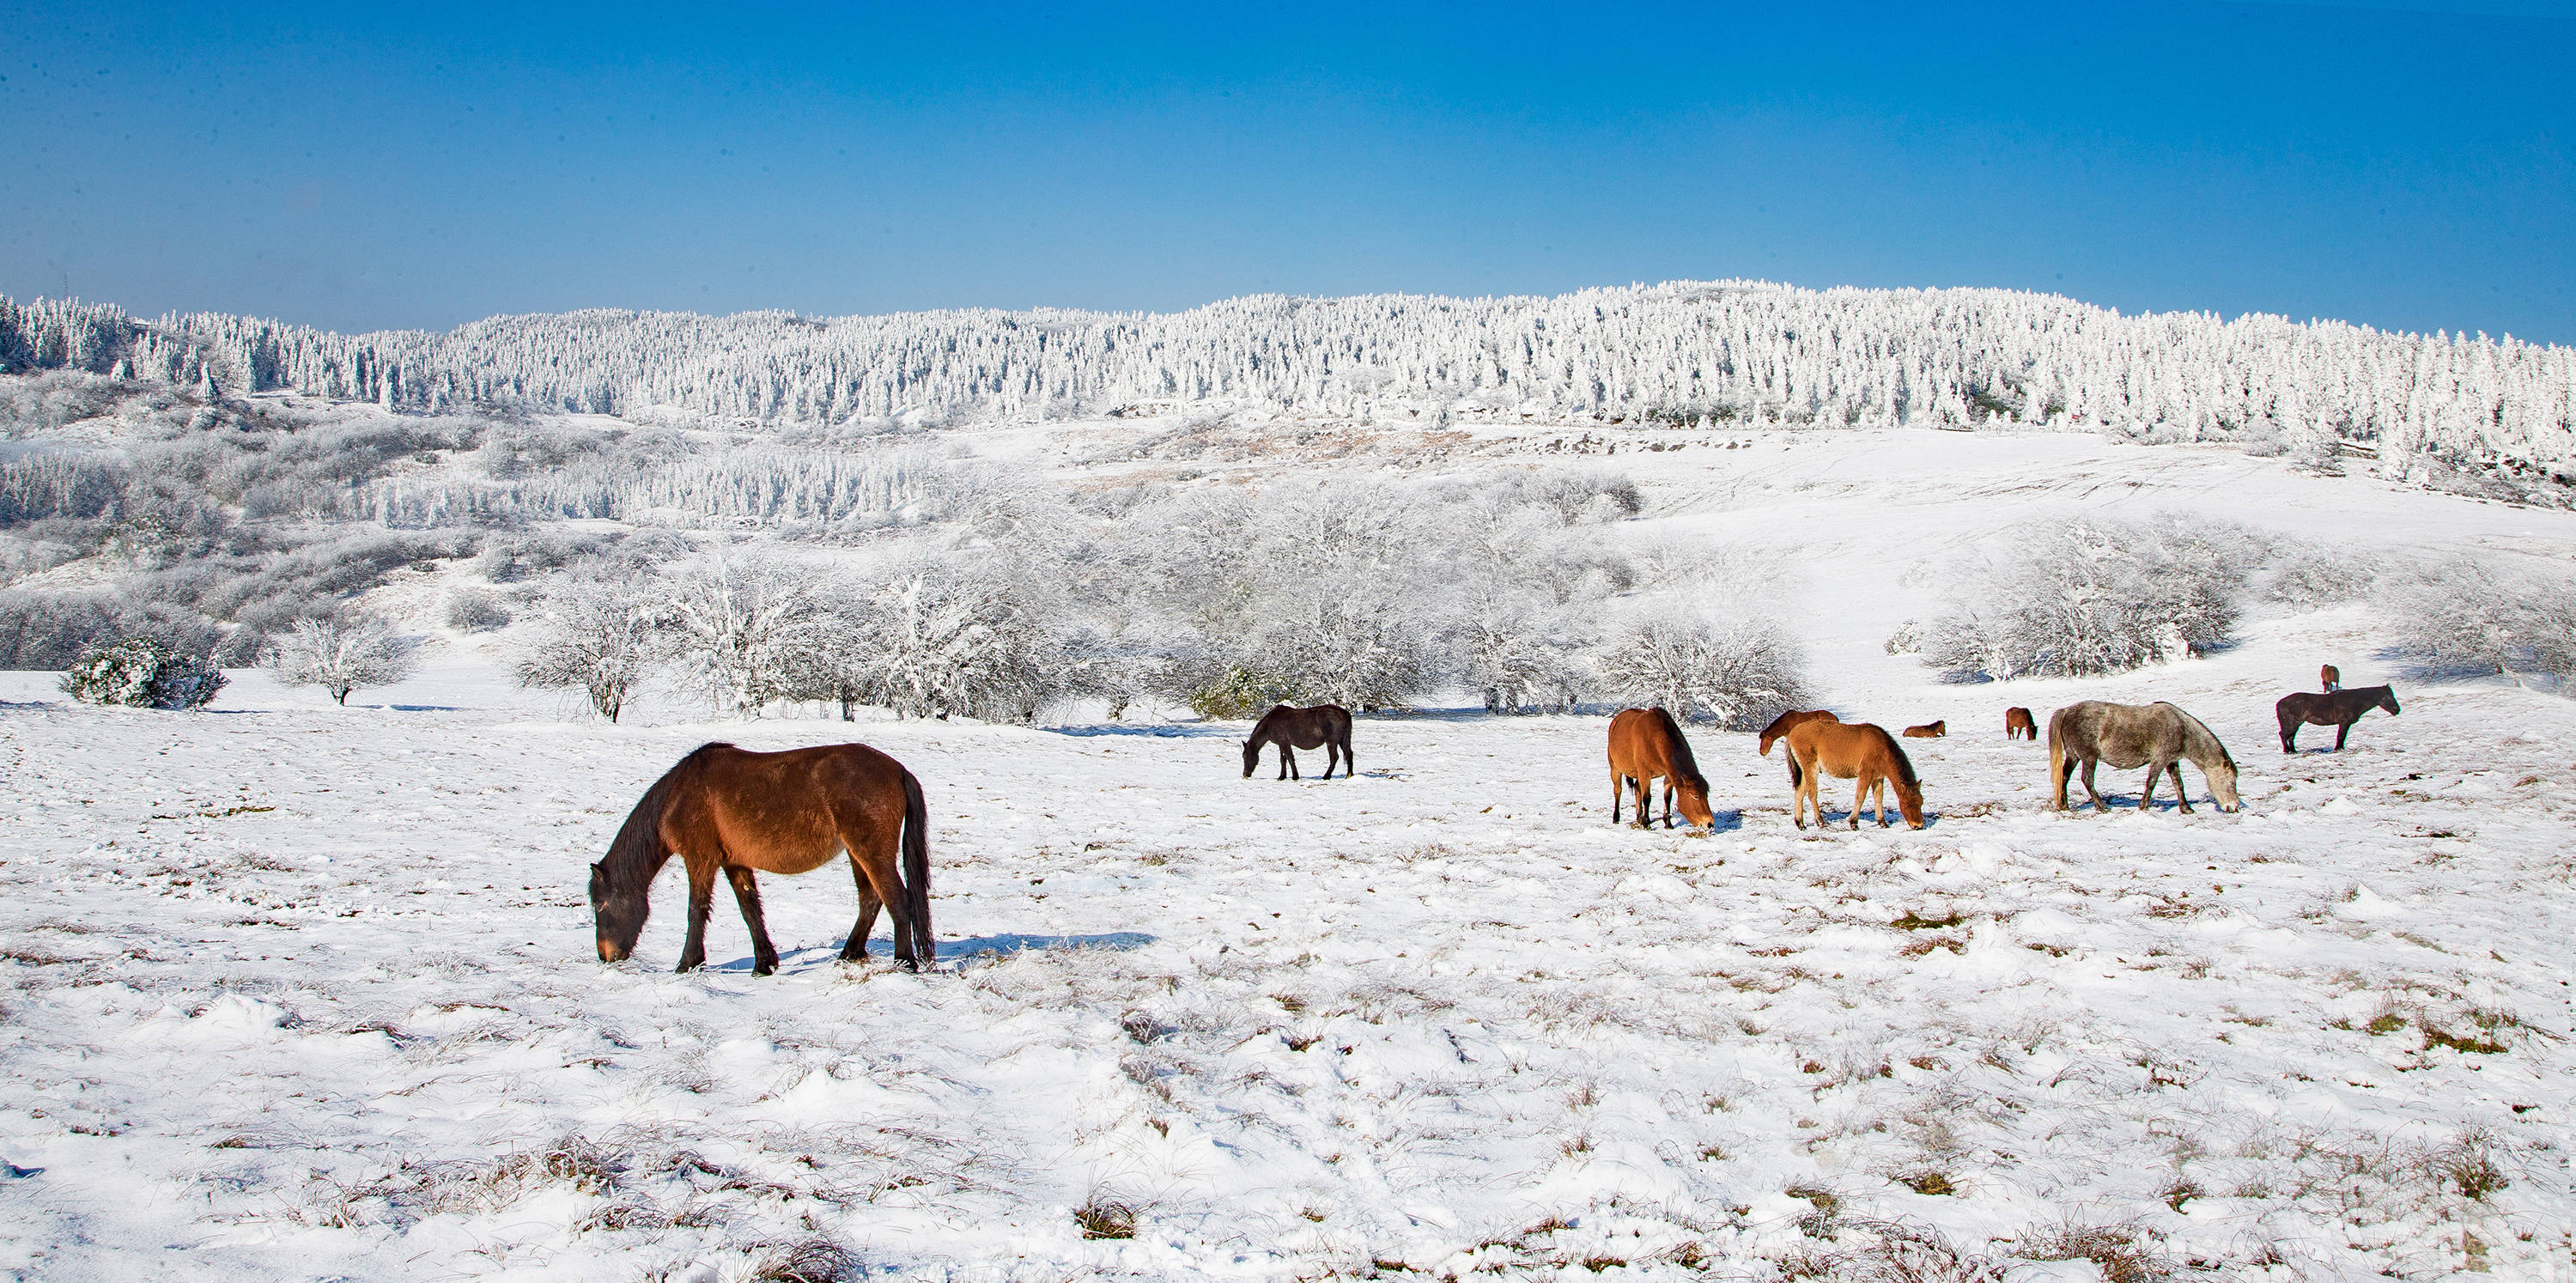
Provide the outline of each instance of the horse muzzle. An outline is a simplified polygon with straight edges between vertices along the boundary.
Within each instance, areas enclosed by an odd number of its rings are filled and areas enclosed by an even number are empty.
[[[624,961],[629,955],[629,951],[603,941],[598,943],[597,950],[600,959],[603,963],[612,964]]]

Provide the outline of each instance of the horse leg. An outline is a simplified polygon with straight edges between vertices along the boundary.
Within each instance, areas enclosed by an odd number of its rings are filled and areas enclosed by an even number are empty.
[[[1672,777],[1667,775],[1663,798],[1664,802],[1664,828],[1671,829],[1674,825],[1674,804],[1676,788]]]
[[[915,934],[903,884],[899,878],[895,860],[890,851],[862,856],[852,847],[852,859],[858,864],[890,919],[895,941],[896,962],[911,970],[920,971],[921,963],[913,944]],[[873,906],[869,905],[863,891],[862,923],[873,927]],[[853,937],[863,941],[864,934]]]
[[[1325,742],[1324,747],[1327,753],[1327,767],[1322,778],[1327,781],[1333,778],[1334,769],[1339,760],[1338,743],[1328,737]]]
[[[1634,788],[1633,800],[1635,816],[1633,827],[1643,829],[1651,827],[1651,814],[1649,800],[1649,786],[1651,777],[1639,775],[1630,777]]]
[[[2187,789],[2179,768],[2179,762],[2169,762],[2165,767],[2171,778],[2180,814],[2192,814],[2193,810],[2188,799]]]
[[[1618,771],[1614,769],[1611,771],[1613,784],[1613,824],[1619,823],[1626,785],[1626,778]]]
[[[1303,779],[1297,772],[1292,749],[1287,740],[1283,739],[1277,742],[1281,760],[1281,772],[1280,779]]]
[[[751,937],[754,949],[754,975],[774,975],[778,965],[777,953],[766,930],[760,899],[753,871],[744,866],[728,865],[723,870],[733,890]]]
[[[2335,750],[2340,753],[2344,748],[2352,722],[2343,722],[2338,725],[2338,732]]]
[[[2087,757],[2081,761],[2081,781],[2090,798],[2093,809],[2098,813],[2107,811],[2107,804],[2097,790],[2096,781],[2097,758]]]
[[[703,964],[705,935],[711,909],[715,863],[712,859],[704,861],[693,855],[686,860],[690,885],[687,930],[683,949],[675,972],[689,972]]]
[[[2283,713],[2279,718],[2279,727],[2283,753],[2288,754],[2296,753],[2295,738],[2303,717]]]
[[[859,909],[857,918],[840,956],[843,961],[864,961],[867,957],[866,942],[872,932],[881,904],[871,885],[865,870],[854,854],[851,865],[859,897]]]
[[[1853,803],[1849,816],[1849,828],[1856,831],[1858,826],[1864,802],[1874,781],[1868,768],[1863,767],[1856,773],[1856,789]]]

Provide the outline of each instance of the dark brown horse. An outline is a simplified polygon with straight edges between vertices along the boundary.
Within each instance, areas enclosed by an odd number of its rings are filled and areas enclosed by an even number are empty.
[[[1615,715],[1609,727],[1608,759],[1613,781],[1613,823],[1619,820],[1623,789],[1633,785],[1635,792],[1636,827],[1651,827],[1650,781],[1664,778],[1665,828],[1672,828],[1675,796],[1678,791],[1683,817],[1694,826],[1713,830],[1715,818],[1708,802],[1708,785],[1679,726],[1665,709],[1657,707],[1626,709]]]
[[[2338,668],[2331,664],[2323,664],[2320,670],[2320,679],[2322,691],[2330,693],[2340,690],[2340,676]]]
[[[2400,714],[2400,707],[2389,686],[2329,690],[2324,693],[2293,693],[2277,701],[2275,709],[2284,753],[2296,753],[2295,736],[2302,725],[2335,726],[2338,732],[2335,750],[2342,751],[2352,725],[2373,708],[2383,708],[2391,715]]]
[[[1793,791],[1793,819],[1803,830],[1807,810],[1812,806],[1819,827],[1823,826],[1819,788],[1822,775],[1858,780],[1849,825],[1856,830],[1863,803],[1875,788],[1877,819],[1883,828],[1891,824],[1887,812],[1887,783],[1895,782],[1898,804],[1910,828],[1920,830],[1924,825],[1919,780],[1910,761],[1894,737],[1877,725],[1814,721],[1795,727],[1787,736],[1787,748],[1804,775]]]
[[[2008,742],[2019,736],[2036,741],[2038,734],[2034,716],[2028,707],[2012,707],[2005,712],[2005,724]]]
[[[1908,727],[1901,733],[1908,738],[1940,738],[1945,736],[1946,719],[1932,723]]]
[[[892,918],[897,959],[913,971],[936,960],[930,917],[926,803],[917,779],[894,759],[864,744],[842,744],[775,752],[755,752],[713,742],[690,753],[647,790],[614,838],[605,859],[591,866],[590,891],[600,958],[615,963],[631,955],[648,915],[650,882],[673,854],[684,857],[690,882],[689,923],[677,971],[701,966],[714,883],[719,870],[731,885],[754,942],[754,974],[773,974],[779,960],[763,921],[754,872],[808,873],[846,852],[857,882],[861,908],[840,957],[861,961],[881,903]]]
[[[1761,732],[1758,743],[1759,755],[1767,756],[1774,743],[1786,736],[1799,725],[1814,721],[1839,722],[1838,714],[1825,710],[1808,710],[1783,713]],[[1785,754],[1790,784],[1795,788],[1802,778],[1799,765],[1794,754]]]
[[[1327,768],[1322,778],[1330,780],[1337,754],[1346,779],[1354,772],[1351,740],[1352,716],[1346,709],[1329,703],[1297,709],[1283,704],[1274,706],[1256,724],[1243,746],[1243,777],[1250,778],[1263,747],[1275,743],[1279,749],[1280,779],[1301,779],[1291,749],[1324,747],[1328,752]]]

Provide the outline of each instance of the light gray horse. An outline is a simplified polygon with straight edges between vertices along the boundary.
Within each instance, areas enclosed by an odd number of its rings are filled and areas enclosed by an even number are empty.
[[[2222,811],[2238,810],[2237,767],[2221,742],[2205,725],[2173,704],[2127,705],[2087,700],[2058,710],[2050,718],[2048,738],[2055,810],[2068,810],[2068,782],[2080,762],[2083,783],[2097,812],[2107,809],[2094,780],[2096,763],[2107,763],[2116,769],[2149,768],[2138,809],[2147,811],[2159,774],[2170,773],[2182,813],[2192,813],[2177,760],[2186,758],[2202,770],[2213,799]]]

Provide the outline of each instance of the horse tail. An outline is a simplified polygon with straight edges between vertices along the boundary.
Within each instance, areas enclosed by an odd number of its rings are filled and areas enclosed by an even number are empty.
[[[917,778],[907,769],[900,769],[905,808],[901,840],[904,890],[908,915],[912,924],[914,950],[919,966],[934,966],[936,962],[935,942],[931,925],[927,836],[928,822],[926,800]]]
[[[2053,715],[2048,726],[2048,735],[2050,778],[2054,806],[2064,810],[2066,803],[2066,747],[2059,716]]]

